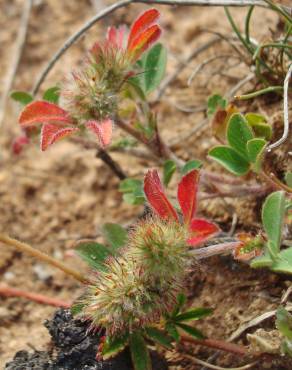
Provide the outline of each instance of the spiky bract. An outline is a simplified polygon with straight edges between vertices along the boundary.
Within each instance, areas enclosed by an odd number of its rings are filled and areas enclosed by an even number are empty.
[[[105,270],[99,273],[95,284],[91,286],[84,301],[85,306],[82,314],[92,320],[92,325],[106,328],[107,334],[112,335],[140,328],[158,322],[163,315],[171,310],[176,301],[177,294],[181,291],[183,280],[188,262],[187,249],[185,242],[186,232],[183,227],[176,222],[171,223],[155,218],[151,218],[138,224],[132,232],[130,237],[130,241],[122,257],[111,258],[106,262]]]
[[[141,222],[136,225],[134,230],[130,235],[130,247],[128,252],[137,262],[143,269],[149,280],[153,279],[160,284],[167,283],[169,286],[168,280],[178,279],[185,271],[187,259],[187,246],[186,248],[187,231],[185,227],[175,220],[167,221],[157,217],[153,217]]]

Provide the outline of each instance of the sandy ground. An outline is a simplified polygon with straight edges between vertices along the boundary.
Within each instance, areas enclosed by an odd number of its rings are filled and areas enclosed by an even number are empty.
[[[118,181],[104,164],[96,158],[93,150],[86,151],[66,140],[45,153],[41,153],[37,143],[32,145],[19,157],[11,156],[10,141],[20,132],[17,122],[19,107],[14,103],[8,102],[0,139],[0,229],[49,253],[71,265],[87,271],[77,258],[65,256],[67,250],[73,247],[76,241],[83,238],[100,239],[100,227],[105,222],[132,223],[143,209],[125,204],[118,190]],[[228,259],[215,258],[196,267],[190,277],[189,284],[193,305],[206,305],[215,309],[212,317],[204,321],[202,328],[211,337],[226,338],[244,322],[276,307],[284,290],[289,283],[275,276],[253,271]],[[212,47],[190,63],[156,106],[161,130],[168,143],[203,121],[203,113],[183,112],[188,108],[194,108],[206,103],[207,97],[213,92],[225,93],[248,73],[248,69],[238,61],[221,75],[217,72],[223,69],[225,62],[220,60],[207,66],[188,87],[186,81],[198,64],[210,57],[233,52],[227,43],[221,42]],[[31,14],[27,39],[13,88],[29,91],[40,72],[53,54],[75,30],[94,14],[96,4],[100,7],[107,1],[35,1]],[[178,8],[160,7],[162,12],[161,23],[164,29],[163,39],[169,51],[168,75],[172,72],[176,64],[213,36],[206,31],[232,32],[221,8]],[[55,309],[16,298],[0,298],[0,362],[1,366],[20,349],[46,349],[49,337],[42,323]],[[7,250],[1,244],[0,263],[1,281],[11,286],[71,301],[80,295],[81,289],[76,283],[59,272],[15,251]],[[135,5],[119,11],[97,24],[62,57],[43,85],[43,89],[53,86],[72,67],[80,62],[87,47],[95,40],[103,36],[108,25],[114,23],[130,23],[144,6]],[[235,211],[239,217],[237,230],[258,226],[259,204],[248,198],[240,201],[230,199],[202,203],[202,212],[207,216],[211,216],[227,231],[230,227],[232,215]],[[0,16],[0,51],[1,81],[0,88],[5,83],[6,73],[13,57],[16,36],[23,3],[17,0],[2,0]],[[186,160],[192,158],[205,159],[208,148],[215,143],[210,134],[209,125],[175,148],[177,155]],[[128,175],[142,177],[147,169],[156,164],[145,159],[117,153],[113,155]],[[277,17],[269,10],[257,9],[251,29],[256,26],[255,37],[261,41],[270,35],[270,31],[277,23]],[[183,359],[183,354],[167,354],[177,369],[197,369],[201,368]],[[279,104],[262,104],[253,106],[261,111],[276,114],[279,110]],[[232,9],[236,21],[242,22],[246,9]],[[234,365],[239,363],[238,359],[222,356],[221,364]],[[210,354],[201,348],[199,354],[206,358]],[[183,350],[194,354],[192,346]],[[120,135],[116,128],[114,136]],[[171,183],[174,189],[176,180]]]

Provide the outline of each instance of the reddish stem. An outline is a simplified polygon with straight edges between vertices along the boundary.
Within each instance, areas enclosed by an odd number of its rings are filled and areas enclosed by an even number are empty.
[[[248,349],[246,347],[232,343],[227,342],[219,340],[211,339],[196,339],[192,337],[185,335],[181,334],[181,338],[182,342],[186,342],[204,346],[215,349],[243,356],[249,355]]]
[[[58,307],[66,308],[70,308],[71,307],[71,303],[63,301],[59,299],[48,297],[41,294],[25,291],[7,286],[1,283],[0,288],[0,294],[1,296],[10,297],[21,297],[42,304]]]

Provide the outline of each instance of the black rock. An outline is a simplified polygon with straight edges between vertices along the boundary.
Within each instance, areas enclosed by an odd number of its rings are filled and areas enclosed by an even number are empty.
[[[128,348],[112,359],[105,361],[98,361],[95,359],[98,346],[102,333],[96,334],[88,331],[88,323],[80,320],[74,320],[69,310],[59,309],[54,315],[53,319],[44,323],[52,338],[56,355],[51,354],[54,351],[48,352],[39,352],[29,353],[26,351],[21,351],[17,352],[13,360],[6,364],[5,370],[27,370],[31,369],[40,370],[133,370],[129,351]],[[152,365],[154,370],[168,370],[167,362],[155,352],[151,350]]]

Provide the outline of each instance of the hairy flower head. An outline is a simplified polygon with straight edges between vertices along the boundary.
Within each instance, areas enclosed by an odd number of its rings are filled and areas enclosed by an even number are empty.
[[[117,334],[133,330],[159,321],[162,314],[167,313],[175,302],[177,291],[169,290],[165,291],[152,284],[134,259],[127,257],[112,258],[107,262],[105,271],[101,271],[98,275],[95,284],[90,287],[84,300],[83,316],[90,319],[92,323],[92,327],[102,327],[106,329],[107,334],[111,336]]]
[[[155,217],[139,222],[130,235],[129,249],[128,253],[135,259],[144,272],[148,279],[152,279],[163,288],[164,285],[169,286],[176,281],[179,281],[186,268],[188,258],[187,257],[188,247],[186,243],[188,235],[188,231],[184,226],[174,221],[168,221]]]

